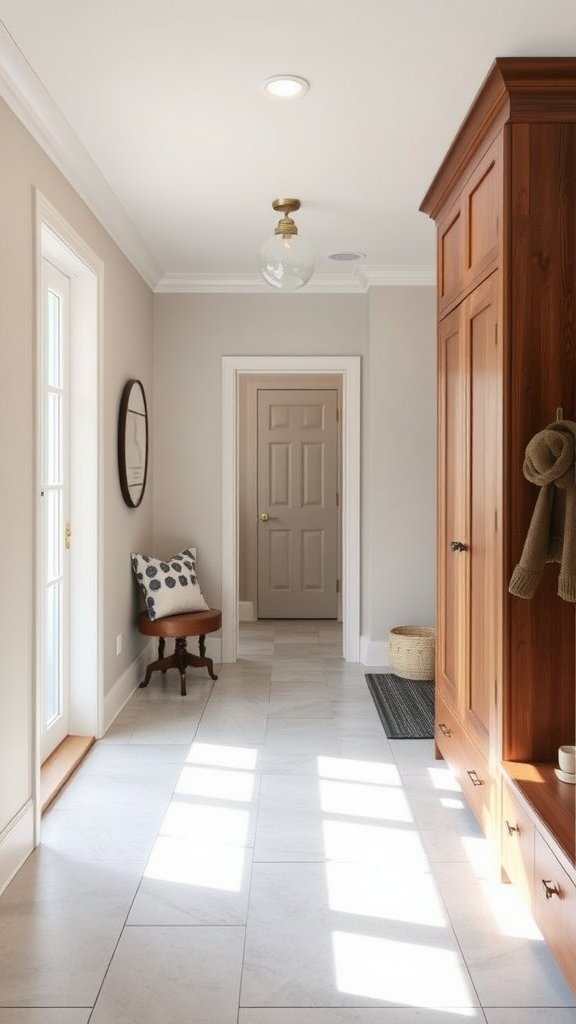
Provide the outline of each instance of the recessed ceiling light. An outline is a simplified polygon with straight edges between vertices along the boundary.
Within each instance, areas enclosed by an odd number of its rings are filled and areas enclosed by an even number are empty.
[[[305,79],[301,77],[292,75],[278,75],[267,79],[262,83],[262,87],[265,93],[273,98],[282,99],[293,99],[302,96],[309,88],[309,82]]]
[[[341,251],[328,254],[328,258],[337,261],[341,261],[341,262],[358,260],[365,258],[365,253],[358,251],[348,250],[350,251]]]

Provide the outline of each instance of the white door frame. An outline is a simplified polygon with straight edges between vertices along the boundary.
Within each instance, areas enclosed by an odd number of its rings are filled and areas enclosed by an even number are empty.
[[[71,350],[71,389],[72,417],[77,421],[71,440],[71,510],[72,544],[75,556],[71,569],[70,585],[72,622],[70,628],[70,733],[101,737],[104,718],[101,635],[102,611],[101,563],[103,547],[102,480],[101,350],[101,343],[104,266],[100,259],[40,192],[36,191],[36,225],[38,281],[41,257],[46,256],[71,279],[70,304],[72,331],[79,340],[75,353]],[[39,716],[36,716],[35,768],[36,786],[36,829],[38,841],[41,808],[39,794],[40,755],[38,729]],[[40,701],[37,645],[36,652],[36,703]],[[36,514],[36,551],[39,551],[39,518]],[[37,438],[36,476],[39,481],[39,451]],[[86,470],[81,475],[75,465]],[[41,610],[36,607],[37,622]]]
[[[347,662],[358,662],[360,650],[360,380],[361,356],[222,356],[222,662],[228,663],[237,661],[238,635],[238,523],[239,509],[238,466],[238,379],[241,374],[330,373],[341,375],[343,412],[342,435],[342,592],[343,656]]]

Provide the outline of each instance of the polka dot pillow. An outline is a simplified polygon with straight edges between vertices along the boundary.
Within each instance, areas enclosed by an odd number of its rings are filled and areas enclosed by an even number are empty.
[[[144,597],[146,610],[151,620],[175,614],[207,610],[209,607],[202,594],[196,573],[196,548],[192,547],[184,550],[178,554],[166,560],[160,560],[148,555],[138,554],[131,554],[132,568]]]

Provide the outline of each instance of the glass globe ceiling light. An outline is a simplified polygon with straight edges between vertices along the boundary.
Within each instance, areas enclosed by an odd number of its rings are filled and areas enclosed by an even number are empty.
[[[298,237],[298,229],[289,214],[300,208],[300,200],[292,198],[275,199],[272,203],[273,209],[284,214],[278,223],[273,237],[263,243],[260,250],[260,270],[267,283],[281,290],[294,291],[305,285],[312,275],[314,268],[314,257],[311,245]]]

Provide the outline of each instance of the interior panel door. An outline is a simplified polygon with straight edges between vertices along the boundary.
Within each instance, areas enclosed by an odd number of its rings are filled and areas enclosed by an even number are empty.
[[[258,618],[336,618],[338,611],[337,577],[338,573],[338,451],[337,390],[263,390],[258,391]]]

